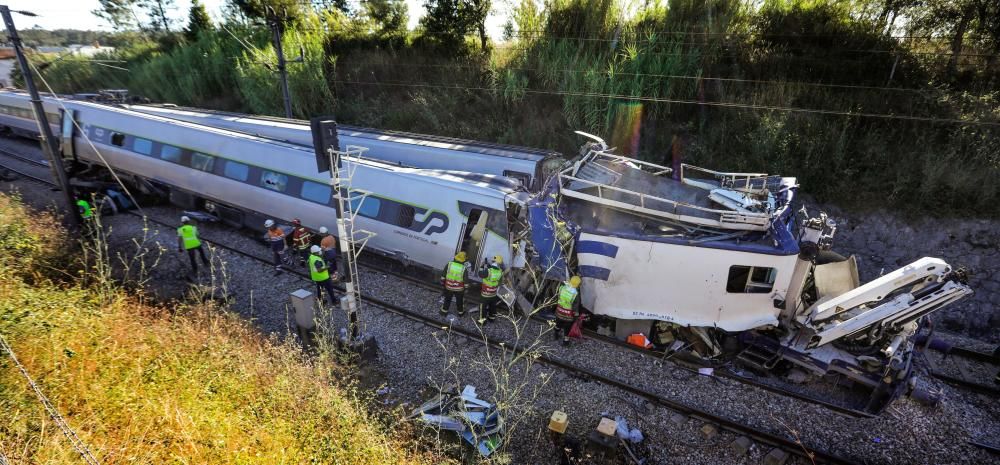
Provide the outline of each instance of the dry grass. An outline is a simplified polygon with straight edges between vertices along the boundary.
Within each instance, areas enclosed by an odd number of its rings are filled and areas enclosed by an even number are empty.
[[[200,307],[167,310],[140,305],[123,296],[102,307],[93,293],[70,282],[42,280],[58,249],[52,239],[63,235],[46,216],[42,221],[26,220],[28,213],[11,198],[0,195],[0,316],[0,330],[36,381],[102,463],[171,463],[194,464],[235,463],[274,464],[293,463],[390,464],[438,462],[403,443],[404,439],[389,433],[386,419],[374,419],[353,389],[341,382],[347,372],[323,358],[305,361],[296,347],[263,338],[249,325],[216,309]],[[15,463],[81,463],[79,458],[44,411],[5,353],[0,360],[0,451]]]

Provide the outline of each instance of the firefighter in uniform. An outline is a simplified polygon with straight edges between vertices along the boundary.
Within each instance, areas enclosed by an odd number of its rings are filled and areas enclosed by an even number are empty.
[[[310,276],[316,287],[317,298],[321,299],[324,291],[326,292],[331,304],[336,304],[336,299],[333,284],[330,275],[329,267],[321,255],[322,251],[321,247],[314,245],[309,249],[308,267],[310,272]]]
[[[555,313],[557,330],[554,334],[554,338],[558,339],[561,335],[563,345],[568,345],[569,341],[568,334],[575,320],[579,314],[579,308],[578,289],[582,279],[578,276],[572,276],[568,282],[564,282],[558,290],[557,294],[558,298]]]
[[[504,271],[502,263],[502,257],[497,254],[489,265],[484,264],[479,271],[479,276],[482,280],[481,291],[481,300],[478,323],[481,325],[486,323],[487,319],[493,322],[496,318],[496,309],[499,298],[497,294],[498,287],[502,281]]]
[[[465,312],[464,301],[464,295],[467,284],[467,275],[468,265],[466,262],[466,253],[463,251],[456,254],[454,260],[449,262],[444,268],[442,278],[441,277],[444,288],[443,303],[440,313],[443,316],[448,314],[453,297],[456,301],[458,317],[464,316]]]
[[[188,252],[192,273],[196,275],[198,270],[195,258],[195,251],[199,253],[203,265],[208,266],[209,264],[200,240],[198,236],[198,232],[196,227],[190,224],[191,220],[186,216],[182,216],[181,219],[182,226],[177,229],[178,239],[178,253],[182,253],[185,249]]]
[[[300,220],[296,218],[292,223],[294,228],[291,236],[292,244],[298,253],[300,266],[304,266],[306,264],[306,260],[310,257],[310,248],[312,244],[312,235],[307,229],[303,227]]]

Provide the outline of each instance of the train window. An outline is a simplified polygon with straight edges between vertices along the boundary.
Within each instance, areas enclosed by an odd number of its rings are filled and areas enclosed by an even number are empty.
[[[414,221],[415,213],[414,207],[407,205],[400,205],[396,222],[396,225],[403,228],[407,228],[411,227]]]
[[[223,174],[227,177],[242,182],[247,180],[249,172],[249,167],[244,164],[232,161],[226,161]]]
[[[732,293],[769,293],[773,288],[776,276],[776,269],[768,267],[761,267],[739,266],[735,265],[730,267],[727,283],[726,291]]]
[[[303,181],[300,196],[304,199],[321,204],[326,205],[330,202],[332,194],[332,190],[330,186],[310,181]]]
[[[377,218],[378,216],[381,204],[380,200],[376,197],[365,194],[361,192],[354,191],[350,193],[350,210],[355,213],[362,216],[372,218]]]
[[[146,155],[150,155],[152,151],[152,141],[146,139],[138,138],[133,138],[133,151]]]
[[[527,188],[530,184],[530,180],[531,178],[529,174],[521,172],[508,170],[503,170],[503,176],[519,181],[523,187]]]
[[[191,154],[191,167],[198,170],[202,171],[211,172],[214,164],[214,157],[200,153],[195,152]]]
[[[182,149],[174,146],[164,144],[161,148],[161,152],[160,157],[162,160],[178,164],[182,163]]]
[[[125,135],[121,133],[114,132],[111,136],[111,144],[120,147],[124,146]]]
[[[133,142],[132,147],[133,151],[145,155],[150,155],[152,151],[152,141],[146,139],[138,138],[133,138]]]
[[[280,173],[264,170],[261,175],[260,184],[262,187],[281,192],[285,191],[288,181],[288,176]]]

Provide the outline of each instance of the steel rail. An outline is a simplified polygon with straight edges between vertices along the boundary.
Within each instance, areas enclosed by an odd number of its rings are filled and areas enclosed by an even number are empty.
[[[758,429],[695,407],[671,400],[663,396],[633,385],[551,357],[540,355],[536,359],[541,363],[561,370],[581,378],[602,383],[645,399],[675,412],[717,425],[721,428],[753,439],[759,443],[779,448],[787,452],[819,463],[838,464],[853,464],[857,462],[830,452],[810,448],[801,441]],[[502,341],[495,341],[471,330],[455,326],[446,321],[442,321],[368,295],[361,295],[364,301],[374,306],[435,329],[446,328],[470,340],[501,350],[511,350],[513,354],[524,355],[525,348],[515,345],[511,346]],[[270,260],[227,245],[216,240],[209,239],[202,237],[203,241],[246,258],[271,266]],[[54,185],[51,181],[40,178],[3,165],[0,165],[40,183]],[[287,271],[303,280],[312,281],[305,273],[298,270],[288,269]],[[164,226],[173,227],[173,225],[146,215],[147,220]],[[138,213],[128,212],[135,216],[142,217]],[[337,286],[339,291],[343,291],[343,286]]]

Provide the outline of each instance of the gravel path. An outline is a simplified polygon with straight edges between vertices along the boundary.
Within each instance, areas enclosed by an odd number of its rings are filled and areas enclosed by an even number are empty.
[[[587,339],[567,349],[547,342],[543,349],[549,355],[652,390],[668,398],[775,433],[790,435],[794,430],[807,446],[819,448],[866,463],[987,463],[994,457],[967,444],[968,439],[994,443],[1000,438],[1000,414],[996,400],[965,392],[932,380],[919,381],[941,391],[943,400],[937,407],[926,407],[902,398],[880,417],[869,419],[848,418],[821,407],[730,380],[690,375],[652,357]],[[594,427],[602,413],[624,416],[630,424],[642,428],[653,464],[758,463],[767,451],[755,446],[749,456],[738,456],[726,446],[736,438],[727,432],[707,441],[699,430],[704,425],[694,418],[675,423],[670,412],[605,385],[575,378],[537,364],[527,373],[514,369],[510,374],[527,390],[538,389],[533,411],[517,415],[521,422],[511,436],[512,463],[554,463],[555,457],[544,432],[548,414],[557,408],[570,414],[570,434],[581,436]],[[419,404],[426,394],[428,384],[451,382],[477,385],[481,397],[490,398],[491,374],[483,360],[498,353],[441,329],[435,330],[366,305],[361,315],[367,331],[378,339],[381,353],[374,367],[389,389],[386,401]],[[293,323],[287,294],[299,288],[311,289],[311,284],[290,273],[274,276],[272,267],[220,250],[215,257],[226,265],[233,311],[254,322],[263,332],[285,338]],[[439,294],[370,270],[363,270],[360,280],[363,290],[374,297],[431,315],[437,314]],[[151,272],[156,292],[162,299],[183,298],[189,287],[181,278],[186,271],[188,257],[177,254],[174,229],[151,225],[152,234],[166,250],[159,266]],[[264,246],[252,238],[219,225],[199,224],[203,236],[263,257],[269,256]],[[104,218],[114,247],[130,251],[132,238],[142,235],[142,221],[131,214]],[[0,183],[6,191],[15,185],[30,204],[40,207],[52,204],[53,192],[31,182]],[[511,322],[503,320],[484,329],[489,337],[511,340]],[[154,218],[175,221],[181,212],[173,207],[151,207],[145,212]],[[537,334],[545,328],[532,321],[524,324],[524,334]],[[472,329],[471,316],[454,323]],[[0,140],[3,145],[12,145],[12,141]]]

